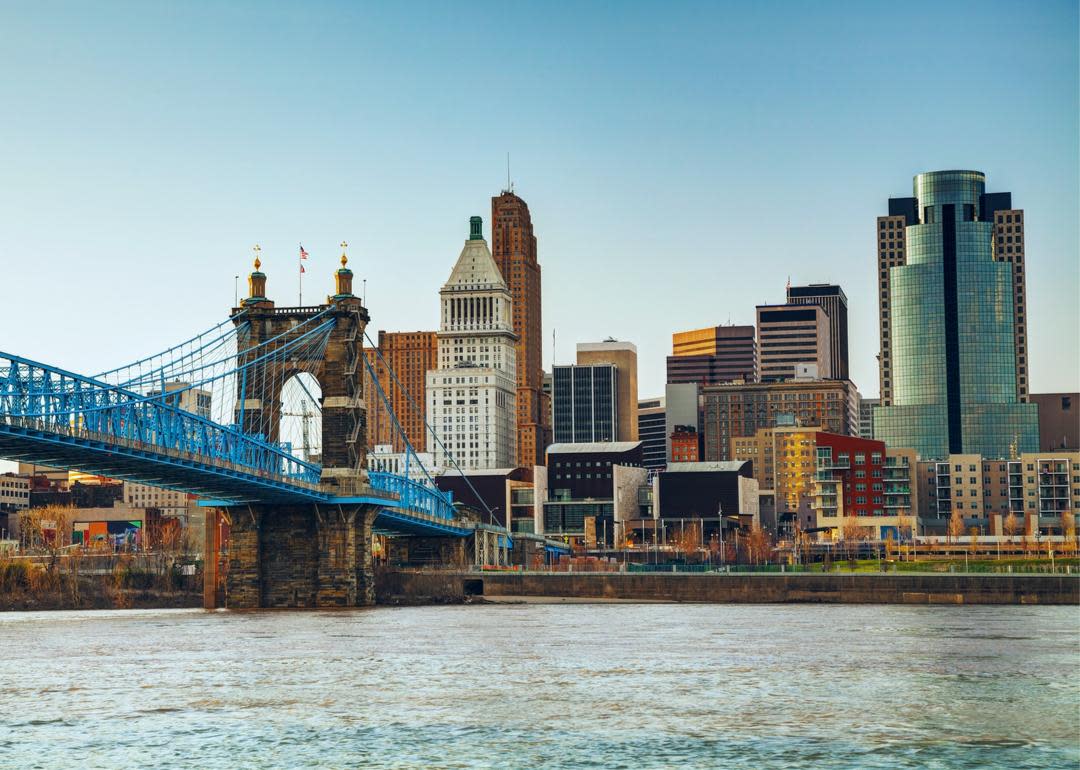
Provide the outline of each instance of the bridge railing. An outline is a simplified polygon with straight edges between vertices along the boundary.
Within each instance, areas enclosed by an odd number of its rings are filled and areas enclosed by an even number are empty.
[[[451,519],[455,516],[451,493],[420,483],[401,475],[379,472],[369,472],[369,483],[373,489],[398,495],[401,507],[442,519]]]
[[[0,424],[69,436],[92,436],[99,441],[103,437],[130,446],[158,451],[169,456],[181,454],[203,458],[211,464],[227,464],[261,476],[284,476],[308,484],[318,484],[321,467],[296,458],[278,446],[174,406],[161,396],[147,396],[54,367],[0,352]]]

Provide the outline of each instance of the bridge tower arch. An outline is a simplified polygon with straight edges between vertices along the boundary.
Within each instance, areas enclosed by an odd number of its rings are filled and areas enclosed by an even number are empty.
[[[353,294],[353,277],[343,243],[340,269],[335,272],[335,294],[328,296],[325,304],[293,307],[278,307],[266,294],[267,275],[262,272],[260,258],[256,256],[254,270],[249,276],[249,294],[232,313],[234,324],[246,324],[248,336],[238,355],[238,365],[253,375],[237,379],[235,422],[247,433],[263,433],[271,441],[279,441],[282,389],[286,381],[299,372],[311,373],[321,387],[322,437],[322,484],[335,494],[354,494],[365,481],[366,437],[366,404],[363,389],[363,339],[369,315],[360,298]],[[296,349],[282,360],[280,356],[268,356],[266,351],[295,342],[297,328],[310,329],[327,322],[333,322],[324,347]]]
[[[335,291],[322,305],[279,307],[266,295],[266,275],[257,256],[249,280],[249,294],[231,314],[233,323],[244,328],[237,355],[238,376],[234,421],[247,434],[261,434],[273,442],[281,441],[282,392],[287,382],[305,373],[313,376],[321,391],[321,490],[332,498],[347,499],[370,494],[366,470],[366,407],[363,389],[363,339],[369,315],[360,298],[352,294],[353,278],[342,243],[341,267],[335,273]],[[230,525],[229,566],[226,581],[226,605],[232,608],[357,606],[374,603],[374,578],[371,551],[373,525],[379,506],[357,502],[331,505],[255,503],[229,506],[219,509]],[[207,607],[217,601],[207,593]]]

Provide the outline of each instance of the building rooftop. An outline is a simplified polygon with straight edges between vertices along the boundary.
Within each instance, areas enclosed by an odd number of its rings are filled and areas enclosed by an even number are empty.
[[[579,453],[583,454],[602,453],[610,452],[617,453],[630,451],[642,445],[641,441],[634,442],[599,442],[577,443],[558,443],[550,445],[547,449],[547,453],[562,454]]]
[[[446,468],[436,475],[440,476],[505,476],[514,472],[518,468],[512,467],[507,468],[467,469],[459,470],[455,468]]]
[[[608,339],[601,342],[595,343],[578,343],[575,349],[579,352],[596,352],[619,351],[619,350],[637,352],[636,346],[631,342]]]
[[[735,461],[695,462],[669,462],[667,468],[668,472],[715,472],[719,471],[734,472],[738,472],[747,464],[748,460],[737,460]]]

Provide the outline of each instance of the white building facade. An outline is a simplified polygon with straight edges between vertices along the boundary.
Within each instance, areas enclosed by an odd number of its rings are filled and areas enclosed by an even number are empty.
[[[366,459],[368,472],[378,472],[399,475],[406,475],[411,480],[421,484],[432,486],[431,477],[437,474],[433,454],[424,452],[418,453],[396,452],[391,444],[375,445],[368,453]]]
[[[471,217],[470,234],[449,279],[440,291],[441,310],[438,337],[438,369],[427,373],[428,413],[436,436],[429,439],[428,447],[433,450],[436,466],[446,468],[477,469],[509,468],[516,466],[516,367],[511,294],[482,234],[481,217]]]

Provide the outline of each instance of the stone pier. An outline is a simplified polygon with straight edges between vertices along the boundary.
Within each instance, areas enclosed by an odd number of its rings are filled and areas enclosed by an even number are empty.
[[[371,550],[373,521],[378,508],[368,505],[312,505],[265,505],[235,506],[225,509],[230,525],[229,571],[226,581],[226,606],[231,609],[279,608],[320,608],[366,606],[374,603],[374,580]]]

